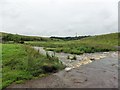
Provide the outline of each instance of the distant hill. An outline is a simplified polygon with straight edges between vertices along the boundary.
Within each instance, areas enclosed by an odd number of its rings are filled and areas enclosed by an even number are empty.
[[[36,36],[27,36],[15,34],[8,33],[0,32],[0,37],[2,37],[2,40],[5,41],[46,41],[51,40],[49,38],[45,38]]]
[[[79,41],[81,43],[87,43],[103,45],[105,44],[106,46],[106,44],[109,45],[118,45],[118,43],[119,43],[119,47],[120,45],[120,44],[118,41],[119,39],[120,33],[113,33],[100,35],[90,36],[85,36],[71,37],[52,37],[48,38],[35,36],[27,36],[15,34],[8,33],[0,32],[0,36],[3,41],[16,41],[14,42],[23,41],[59,41],[64,40],[73,42],[74,40],[78,42]]]
[[[118,45],[119,44],[120,46],[119,42],[120,38],[119,40],[120,33],[111,33],[109,34],[97,35],[85,38],[81,39],[80,42],[83,43],[89,43],[93,44],[96,43],[94,44],[105,45],[103,44],[107,45],[105,44],[110,45]]]

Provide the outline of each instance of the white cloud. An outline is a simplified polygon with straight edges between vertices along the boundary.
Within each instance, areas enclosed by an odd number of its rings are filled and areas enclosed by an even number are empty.
[[[117,32],[117,24],[118,20],[117,15],[118,11],[117,8],[118,0],[1,0],[0,4],[1,3],[3,7],[2,10],[2,14],[1,14],[3,21],[2,23],[3,25],[2,31],[14,33],[24,34],[33,35],[49,36],[53,35],[62,36],[68,36],[75,35],[75,33],[78,33],[80,35],[99,34],[104,33]]]

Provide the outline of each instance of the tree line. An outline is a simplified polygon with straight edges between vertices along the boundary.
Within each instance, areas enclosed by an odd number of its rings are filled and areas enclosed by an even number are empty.
[[[26,36],[15,34],[6,34],[2,35],[2,41],[5,42],[9,41],[13,41],[17,43],[24,43],[24,41],[47,41],[49,39],[47,38],[38,37],[32,36]]]
[[[91,36],[84,36],[72,37],[57,37],[53,36],[49,38],[59,39],[66,40],[78,40],[84,38],[89,37]]]

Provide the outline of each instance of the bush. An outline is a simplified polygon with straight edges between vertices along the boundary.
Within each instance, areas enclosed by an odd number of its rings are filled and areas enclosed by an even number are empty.
[[[57,69],[54,65],[48,64],[50,65],[43,65],[42,68],[46,74],[47,73],[57,72],[58,68]]]

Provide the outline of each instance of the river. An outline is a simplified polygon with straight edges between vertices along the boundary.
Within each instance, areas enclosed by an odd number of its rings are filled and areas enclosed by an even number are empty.
[[[55,54],[64,65],[66,65],[66,67],[65,69],[61,71],[48,76],[49,77],[44,77],[40,79],[37,79],[26,81],[25,84],[13,84],[8,87],[9,88],[118,88],[118,66],[119,68],[118,61],[118,52],[108,52],[92,53],[88,53],[81,55],[76,55],[77,60],[73,60],[67,59],[68,55],[71,57],[75,56],[74,55],[65,53],[55,53],[51,51],[48,51],[48,52],[50,55]],[[39,52],[45,55],[46,53],[46,51],[42,48],[44,47],[34,47],[34,49],[39,50]]]

